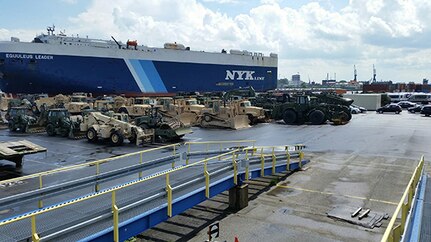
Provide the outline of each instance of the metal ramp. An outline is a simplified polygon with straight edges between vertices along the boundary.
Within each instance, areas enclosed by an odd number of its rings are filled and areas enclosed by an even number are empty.
[[[186,144],[187,150],[179,156],[185,156],[181,164],[176,163],[173,168],[165,170],[124,183],[71,199],[67,201],[38,209],[31,212],[0,221],[0,241],[11,241],[25,240],[30,239],[34,241],[44,240],[51,241],[122,241],[140,233],[149,228],[211,197],[253,178],[290,170],[296,170],[309,161],[303,160],[302,145],[261,147],[250,146],[243,148],[211,150],[209,145],[201,152],[194,151]],[[190,158],[195,156],[205,157],[193,163]],[[291,159],[298,160],[291,163]]]

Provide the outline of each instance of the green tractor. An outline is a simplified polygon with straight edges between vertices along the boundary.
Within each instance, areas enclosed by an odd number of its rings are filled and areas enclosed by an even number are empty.
[[[27,132],[27,129],[29,125],[36,123],[36,118],[32,116],[31,115],[31,110],[29,107],[23,106],[17,106],[13,107],[10,107],[6,115],[6,118],[8,122],[8,126],[9,130],[14,132],[17,131],[24,133]]]
[[[78,116],[71,116],[68,110],[64,108],[55,108],[47,110],[47,120],[46,131],[49,136],[54,136],[59,135],[63,137],[74,137],[76,133],[79,133],[80,129],[80,123],[83,119]]]
[[[298,95],[288,102],[275,105],[272,112],[272,118],[275,120],[279,120],[283,119],[286,124],[299,124],[310,123],[314,125],[319,125],[324,123],[329,120],[335,124],[346,124],[352,117],[349,108],[349,106],[354,100],[342,98],[331,94],[314,94],[312,95]]]
[[[159,113],[159,107],[153,107],[148,110],[147,115],[135,118],[134,121],[135,125],[139,126],[144,129],[155,129],[155,135],[161,142],[168,141],[173,141],[181,139],[185,135],[193,132],[189,126],[186,126],[176,118],[172,118],[164,117]]]

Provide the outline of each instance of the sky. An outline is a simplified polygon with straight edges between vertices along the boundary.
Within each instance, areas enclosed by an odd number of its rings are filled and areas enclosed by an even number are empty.
[[[178,42],[197,50],[220,52],[221,49],[237,49],[263,53],[267,55],[277,52],[279,59],[278,67],[279,77],[291,79],[291,75],[299,73],[303,81],[314,81],[319,82],[328,75],[339,80],[353,80],[353,66],[356,65],[359,81],[366,81],[372,78],[374,63],[377,73],[377,80],[400,82],[420,82],[431,77],[431,1],[427,0],[226,0],[123,0],[119,1],[97,0],[0,0],[1,11],[0,20],[0,40],[9,40],[13,36],[25,41],[31,41],[36,35],[46,31],[46,27],[55,24],[57,32],[64,31],[68,35],[90,36],[89,38],[109,39],[112,35],[118,40],[125,42],[129,39],[137,40],[139,44],[161,48],[165,42]]]

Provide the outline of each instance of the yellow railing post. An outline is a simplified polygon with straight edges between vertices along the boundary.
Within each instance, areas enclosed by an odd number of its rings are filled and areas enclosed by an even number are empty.
[[[96,163],[96,175],[98,176],[100,173],[100,163]],[[100,189],[100,186],[98,182],[97,183],[98,178],[97,178],[95,186],[95,190],[97,193]]]
[[[254,156],[255,144],[255,142],[253,142],[252,150],[252,154],[250,155]]]
[[[166,184],[167,200],[167,212],[169,217],[172,217],[172,187],[170,186],[169,177],[169,173],[167,173],[166,176]]]
[[[249,163],[247,162],[245,169],[245,180],[248,181],[249,181]]]
[[[143,161],[143,153],[140,153],[140,157],[139,164],[142,165]],[[143,178],[142,177],[142,171],[140,171],[139,174],[139,179]]]
[[[209,188],[210,180],[210,175],[207,168],[207,160],[204,160],[204,167],[205,183],[206,188],[205,192],[205,196],[208,198],[210,198],[210,192]]]
[[[290,164],[291,158],[290,153],[288,149],[288,147],[286,147],[286,159],[287,157],[286,161],[287,165],[286,163],[286,171],[290,171]]]
[[[261,154],[261,177],[264,177],[264,163],[265,159],[264,161],[264,156],[265,155]]]
[[[174,145],[173,148],[173,154],[175,157],[176,153],[176,145]]]
[[[189,143],[188,142],[188,147],[186,157],[186,165],[190,164],[189,163],[189,156],[191,148],[190,146],[192,145]]]
[[[272,158],[272,174],[273,176],[276,172],[275,165],[276,167],[276,157],[273,153]]]
[[[43,184],[42,175],[39,175],[39,189],[42,189],[43,188]],[[38,208],[42,208],[43,206],[43,202],[41,198],[38,202]]]
[[[172,167],[173,170],[175,167],[175,159],[173,159],[172,164],[171,168]]]
[[[112,191],[112,204],[113,222],[113,241],[115,242],[119,242],[119,210],[116,204],[116,192],[114,191]]]
[[[36,228],[36,217],[34,214],[31,218],[31,223],[32,237],[32,241],[35,242],[39,242],[40,240],[40,239],[37,233]]]
[[[232,159],[234,171],[234,184],[236,185],[238,184],[237,173],[238,175],[237,168],[237,164],[235,158],[236,156],[234,151],[233,153],[233,157]]]
[[[299,154],[299,164],[298,162],[299,166],[300,170],[302,167],[302,161],[304,157],[304,155],[303,151],[300,151]]]

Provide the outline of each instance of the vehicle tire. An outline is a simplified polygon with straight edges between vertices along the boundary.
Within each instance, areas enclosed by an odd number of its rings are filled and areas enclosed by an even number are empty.
[[[381,110],[380,109],[379,114],[383,114],[383,111]]]
[[[134,144],[136,144],[137,136],[136,132],[135,134],[134,132],[128,140],[129,140],[129,143]]]
[[[115,131],[111,133],[110,137],[110,141],[111,145],[115,146],[119,146],[123,144],[124,139],[123,135],[116,131]]]
[[[98,139],[97,133],[95,129],[93,128],[91,128],[87,130],[86,135],[88,141],[93,143],[97,141]]]
[[[297,115],[295,111],[288,109],[290,110],[286,110],[283,115],[283,121],[287,124],[295,124],[297,120]]]
[[[50,123],[50,125],[49,123],[46,127],[46,131],[49,137],[50,136],[55,136],[56,134],[54,125]]]
[[[400,114],[400,112],[399,111],[395,111],[395,114]]]
[[[18,129],[15,127],[15,124],[11,119],[8,123],[8,127],[10,131],[14,132]]]
[[[324,113],[320,110],[313,110],[309,115],[309,121],[314,125],[319,125],[323,123],[325,119],[325,117]]]
[[[128,112],[126,108],[125,107],[121,107],[119,110],[119,113],[123,113],[128,114]]]
[[[431,115],[429,114],[425,114],[426,117],[429,117]]]
[[[211,122],[212,121],[212,117],[208,114],[204,114],[204,118],[203,119],[207,122]]]
[[[340,113],[340,118],[341,122],[346,122],[350,121],[349,115],[345,112],[343,111],[341,112]]]
[[[63,137],[68,137],[69,135],[70,130],[68,129],[61,129],[60,132],[60,136]]]

